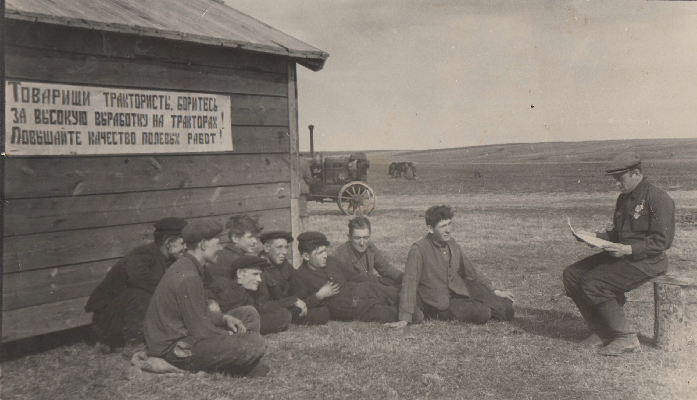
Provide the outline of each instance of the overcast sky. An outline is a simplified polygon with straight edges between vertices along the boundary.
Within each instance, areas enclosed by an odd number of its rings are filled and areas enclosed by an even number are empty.
[[[308,124],[314,124],[316,150],[339,150],[424,149],[521,142],[697,137],[697,2],[503,1],[317,0],[226,0],[227,4],[330,54],[323,70],[314,72],[299,66],[299,117],[301,150],[309,149]]]

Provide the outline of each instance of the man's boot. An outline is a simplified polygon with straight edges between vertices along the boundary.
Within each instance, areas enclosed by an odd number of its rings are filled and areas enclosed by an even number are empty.
[[[599,354],[609,356],[617,356],[628,353],[632,353],[641,351],[639,342],[636,333],[630,331],[630,327],[625,317],[623,309],[615,299],[605,302],[597,306],[597,310],[612,336],[613,340],[606,346],[599,350]]]
[[[608,344],[612,341],[612,337],[606,329],[604,324],[600,316],[594,307],[576,299],[572,298],[588,327],[591,332],[590,337],[580,342],[581,347],[593,348],[602,347]]]

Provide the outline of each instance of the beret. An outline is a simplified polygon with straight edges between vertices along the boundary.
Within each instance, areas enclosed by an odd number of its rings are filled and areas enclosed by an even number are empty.
[[[195,220],[188,223],[182,231],[183,238],[186,243],[197,243],[203,240],[209,240],[219,236],[223,230],[223,226],[219,221],[211,219],[206,219],[202,220]]]
[[[289,243],[294,241],[294,240],[290,232],[282,231],[271,231],[267,232],[264,232],[260,237],[261,244],[271,240],[280,238],[284,239]]]
[[[231,265],[231,273],[234,275],[238,269],[249,269],[253,268],[262,270],[261,269],[270,264],[266,260],[260,257],[254,256],[243,256],[233,261]]]
[[[184,227],[188,224],[185,220],[179,218],[173,217],[170,217],[159,220],[152,225],[155,227],[156,231],[161,233],[176,236],[181,236],[181,232]]]
[[[328,246],[330,243],[325,235],[320,232],[312,231],[308,231],[310,232],[305,232],[301,234],[297,237],[298,242],[300,243],[313,244],[318,243],[322,245]]]
[[[627,171],[633,168],[641,165],[641,158],[638,153],[630,152],[625,152],[616,156],[607,166],[605,171],[607,175],[622,173]]]

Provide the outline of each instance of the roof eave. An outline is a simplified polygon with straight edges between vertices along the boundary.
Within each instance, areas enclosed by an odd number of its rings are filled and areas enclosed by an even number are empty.
[[[9,19],[43,23],[88,29],[108,31],[127,34],[132,34],[149,37],[160,38],[231,48],[239,49],[288,57],[293,59],[298,63],[313,71],[318,71],[322,69],[329,55],[322,51],[303,51],[284,48],[283,50],[269,46],[261,45],[256,45],[249,43],[184,33],[176,31],[155,29],[136,25],[131,26],[122,24],[111,24],[74,18],[49,16],[42,14],[28,13],[10,9],[5,9],[5,17]]]

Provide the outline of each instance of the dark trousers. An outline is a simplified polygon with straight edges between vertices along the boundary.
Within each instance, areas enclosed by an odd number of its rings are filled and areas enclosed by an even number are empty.
[[[291,311],[285,308],[277,309],[260,313],[261,322],[260,331],[262,335],[280,332],[286,330],[293,317]]]
[[[570,297],[575,301],[579,300],[584,303],[596,306],[610,300],[617,300],[621,306],[626,300],[623,294],[637,288],[647,281],[652,277],[620,258],[614,258],[605,251],[585,258],[565,268],[563,275],[563,281],[566,293]]]
[[[455,320],[468,323],[483,324],[492,319],[508,321],[512,320],[514,316],[514,309],[510,300],[497,296],[483,284],[476,282],[465,281],[469,296],[467,297],[451,292],[447,310],[439,310],[429,305],[418,299],[418,304],[424,311],[425,318],[441,319],[444,320]]]
[[[255,332],[260,334],[262,322],[260,314],[257,311],[253,306],[240,306],[228,311],[226,314],[230,315],[240,320],[244,325],[247,331]]]
[[[478,324],[485,324],[491,317],[491,309],[488,305],[481,301],[451,293],[449,301],[449,307],[445,310],[439,310],[421,301],[418,302],[422,308],[425,318],[444,320],[450,320]]]
[[[100,342],[112,346],[120,346],[130,341],[137,340],[143,340],[143,326],[146,312],[151,298],[151,294],[143,290],[135,288],[126,288],[107,306],[99,310],[94,312],[92,319],[92,329]]]
[[[266,348],[264,340],[259,333],[249,331],[245,333],[233,334],[225,334],[211,338],[197,340],[191,337],[187,337],[177,342],[175,346],[162,357],[171,364],[181,369],[192,371],[221,372],[236,376],[243,376],[249,374],[258,364],[265,352]]]
[[[181,369],[192,371],[223,372],[235,376],[242,376],[250,374],[255,369],[266,350],[265,342],[259,333],[260,327],[260,315],[253,306],[241,306],[227,312],[227,314],[239,319],[245,326],[247,333],[225,334],[211,338],[197,340],[190,336],[178,341],[174,347],[167,352],[163,358],[173,365]]]
[[[325,307],[316,307],[307,309],[307,313],[304,317],[299,317],[300,309],[294,306],[292,314],[293,314],[292,323],[300,325],[323,325],[327,323],[330,319],[330,315],[329,310]]]
[[[565,268],[563,275],[563,282],[566,294],[572,299],[592,333],[596,334],[605,341],[617,337],[630,334],[630,328],[624,317],[622,307],[626,301],[625,293],[639,287],[652,277],[620,258],[616,258],[603,252],[583,259]]]
[[[328,307],[331,318],[336,320],[347,321],[357,320],[365,322],[396,322],[398,319],[398,305],[399,289],[395,287],[369,282],[352,283],[353,286],[351,294],[352,298],[347,298],[337,302],[329,302]]]
[[[466,287],[467,287],[470,299],[481,301],[490,308],[490,318],[498,320],[509,321],[513,320],[514,314],[513,304],[510,300],[497,296],[488,288],[482,284],[477,282],[473,283],[465,280]]]

